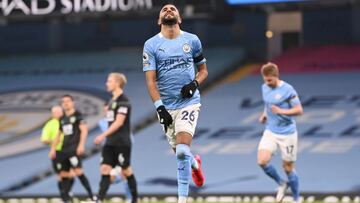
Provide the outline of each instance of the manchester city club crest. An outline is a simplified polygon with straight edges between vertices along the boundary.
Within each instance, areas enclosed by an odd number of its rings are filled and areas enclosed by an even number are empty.
[[[186,43],[183,45],[183,50],[185,53],[189,53],[191,49],[190,45]]]
[[[278,94],[275,95],[275,99],[277,100],[281,99],[282,95],[278,93]]]

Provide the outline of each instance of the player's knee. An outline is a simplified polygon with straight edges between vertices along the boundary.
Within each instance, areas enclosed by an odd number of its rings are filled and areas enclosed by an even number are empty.
[[[258,159],[257,164],[262,168],[266,167],[268,165],[268,161],[264,159]]]
[[[258,153],[257,158],[257,162],[259,166],[263,168],[267,166],[271,159],[271,152],[267,150],[259,150]]]
[[[59,174],[61,178],[68,178],[70,175],[68,171],[61,171]]]
[[[259,156],[257,160],[257,164],[261,167],[263,168],[267,166],[270,160],[266,157],[262,156]]]
[[[111,166],[107,165],[101,165],[100,167],[100,171],[102,175],[109,175],[111,170]]]
[[[184,158],[185,160],[185,156],[190,156],[191,152],[190,154],[190,149],[188,145],[183,144],[180,144],[176,145],[176,153],[177,159],[183,160]]]
[[[84,173],[83,172],[82,168],[78,168],[74,169],[74,172],[76,176],[80,176]]]
[[[132,175],[133,173],[132,169],[130,166],[128,167],[127,168],[122,170],[123,173],[125,177],[128,177]]]
[[[289,174],[290,173],[294,170],[294,163],[292,162],[283,162],[283,167],[285,172]]]

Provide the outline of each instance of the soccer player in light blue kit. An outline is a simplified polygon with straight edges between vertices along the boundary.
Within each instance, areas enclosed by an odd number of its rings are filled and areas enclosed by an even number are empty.
[[[143,70],[146,75],[147,86],[149,94],[157,110],[160,124],[162,124],[169,143],[176,154],[178,166],[178,203],[185,203],[188,196],[191,173],[196,186],[201,187],[204,183],[204,177],[202,172],[200,156],[191,154],[190,148],[200,110],[200,94],[198,90],[199,85],[203,83],[208,75],[206,61],[202,54],[202,48],[200,40],[196,35],[180,30],[181,19],[178,9],[172,4],[167,4],[161,8],[159,15],[158,23],[161,28],[161,32],[146,41],[144,46],[143,55]],[[195,71],[195,66],[197,69],[197,74]]]
[[[263,77],[264,83],[262,86],[262,94],[265,105],[264,111],[259,120],[261,123],[265,123],[266,127],[258,147],[258,163],[267,175],[273,179],[279,186],[276,198],[276,202],[282,202],[287,188],[290,187],[293,195],[293,202],[299,202],[299,179],[295,169],[294,163],[297,157],[297,134],[296,125],[294,117],[303,113],[303,109],[297,93],[291,85],[279,79],[279,71],[277,65],[272,63],[268,63],[262,66],[261,71]],[[283,163],[283,167],[288,177],[287,181],[281,179],[275,168],[269,163],[274,152],[279,148],[281,152]]]

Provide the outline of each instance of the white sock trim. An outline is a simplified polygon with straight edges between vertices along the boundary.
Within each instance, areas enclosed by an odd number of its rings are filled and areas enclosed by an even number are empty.
[[[187,197],[181,196],[179,196],[178,199],[178,203],[186,203]]]

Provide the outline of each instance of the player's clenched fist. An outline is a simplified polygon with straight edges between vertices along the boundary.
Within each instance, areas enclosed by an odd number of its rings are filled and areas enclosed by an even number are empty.
[[[191,98],[194,94],[199,85],[197,81],[195,80],[194,80],[188,84],[183,86],[181,90],[181,94],[183,98]]]
[[[162,105],[157,108],[157,112],[159,116],[160,120],[160,123],[164,125],[165,132],[167,131],[167,127],[171,125],[173,121],[172,117],[168,111],[166,109],[164,105]]]

